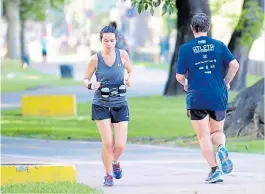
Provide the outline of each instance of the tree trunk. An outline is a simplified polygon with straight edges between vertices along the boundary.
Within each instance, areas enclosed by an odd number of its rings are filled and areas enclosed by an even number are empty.
[[[3,15],[3,2],[4,1],[0,0],[0,15],[1,19]]]
[[[231,104],[229,104],[226,119],[224,128],[227,135],[230,136],[252,135],[256,135],[260,128],[259,124],[264,124],[264,119],[260,118],[265,115],[261,110],[262,103],[259,101],[264,100],[264,78],[263,78],[251,87],[245,89],[241,92],[239,94]],[[253,121],[256,120],[255,123],[256,127],[255,128]],[[264,110],[264,102],[262,108]]]
[[[7,34],[8,52],[8,57],[12,59],[18,59],[20,58],[19,39],[20,26],[19,11],[19,0],[7,0],[5,6],[6,4],[6,13],[8,24]]]
[[[265,138],[264,137],[264,95],[263,95],[260,100],[255,110],[253,120],[254,118],[254,123],[255,129],[257,133],[257,137]]]
[[[20,25],[20,51],[22,56],[24,56],[26,54],[25,51],[25,32],[24,34],[25,30],[25,21],[21,20]]]
[[[208,0],[177,0],[176,3],[176,7],[178,11],[177,14],[177,36],[175,45],[175,49],[171,60],[170,69],[168,77],[168,80],[165,87],[164,95],[172,96],[173,95],[177,95],[183,93],[183,87],[177,82],[175,77],[176,73],[176,64],[178,56],[178,51],[180,46],[186,42],[187,42],[194,38],[192,32],[190,28],[190,22],[194,14],[198,13],[199,12],[203,12],[209,16],[210,16],[210,11],[209,7]]]
[[[234,79],[231,83],[231,90],[234,90],[239,91],[246,87],[246,79],[248,64],[248,56],[253,43],[260,33],[259,29],[255,31],[252,30],[250,34],[249,29],[253,28],[253,22],[256,22],[257,18],[257,14],[253,13],[253,11],[255,11],[251,5],[250,7],[250,2],[257,2],[260,7],[264,13],[264,0],[244,0],[243,6],[243,10],[249,12],[248,17],[245,16],[246,15],[241,15],[239,22],[235,30],[232,35],[231,39],[228,45],[228,47],[232,53],[238,61],[240,65],[239,71],[238,72]],[[242,45],[242,37],[246,36],[247,33],[250,37],[250,38],[247,44]],[[263,20],[259,22],[263,23]],[[253,17],[249,17],[250,15]],[[243,22],[243,26],[242,28],[242,24]]]

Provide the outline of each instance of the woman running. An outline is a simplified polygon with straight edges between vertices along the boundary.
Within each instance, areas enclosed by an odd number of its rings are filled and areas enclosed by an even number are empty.
[[[117,37],[117,32],[113,26],[105,26],[100,33],[100,38],[102,45],[102,50],[96,54],[92,56],[87,66],[87,67],[83,82],[86,87],[91,90],[95,90],[95,92],[92,104],[92,120],[95,121],[101,137],[102,143],[102,158],[106,173],[104,180],[104,186],[113,186],[113,177],[119,180],[122,176],[122,170],[120,166],[119,158],[124,152],[127,140],[127,135],[129,116],[129,110],[126,95],[126,89],[131,86],[132,71],[133,71],[129,56],[126,51],[115,48]],[[96,80],[95,82],[91,81],[91,77],[95,72]],[[114,139],[112,135],[112,127],[114,130]],[[127,75],[125,78],[125,69],[127,71]]]

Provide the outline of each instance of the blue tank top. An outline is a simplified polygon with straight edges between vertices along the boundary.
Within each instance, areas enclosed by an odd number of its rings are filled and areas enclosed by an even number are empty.
[[[97,69],[95,73],[96,78],[97,82],[101,82],[101,85],[120,85],[124,84],[124,65],[121,59],[120,52],[120,50],[115,48],[115,55],[116,55],[114,64],[111,66],[107,65],[104,60],[102,56],[102,53],[100,52],[97,53],[98,60]],[[100,105],[98,106],[113,107],[117,107],[125,105],[127,105],[127,100],[126,96],[111,96],[107,98],[105,98],[101,96],[101,92],[98,90],[96,90],[94,96],[93,100],[93,104]]]

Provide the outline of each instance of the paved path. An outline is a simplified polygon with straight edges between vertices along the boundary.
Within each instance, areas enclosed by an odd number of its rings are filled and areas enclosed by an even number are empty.
[[[115,181],[115,187],[111,188],[102,188],[102,184],[104,172],[100,154],[100,150],[101,144],[97,142],[71,141],[57,141],[24,139],[1,137],[1,144],[2,152],[1,163],[55,163],[74,164],[77,170],[78,180],[80,182],[96,188],[103,189],[105,194],[204,194],[264,194],[265,171],[264,164],[265,164],[264,155],[230,153],[236,167],[231,175],[225,177],[225,182],[220,184],[207,184],[203,181],[207,175],[209,170],[199,150],[194,149],[176,148],[142,145],[128,145],[127,150],[121,161],[124,172],[124,177],[120,180]]]

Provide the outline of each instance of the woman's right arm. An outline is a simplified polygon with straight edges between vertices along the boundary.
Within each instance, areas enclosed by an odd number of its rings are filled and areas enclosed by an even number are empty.
[[[83,84],[86,88],[94,90],[94,89],[98,89],[100,85],[100,83],[96,82],[92,82],[90,81],[95,71],[96,71],[97,65],[98,60],[96,55],[93,55],[89,61],[86,69],[83,81]]]

